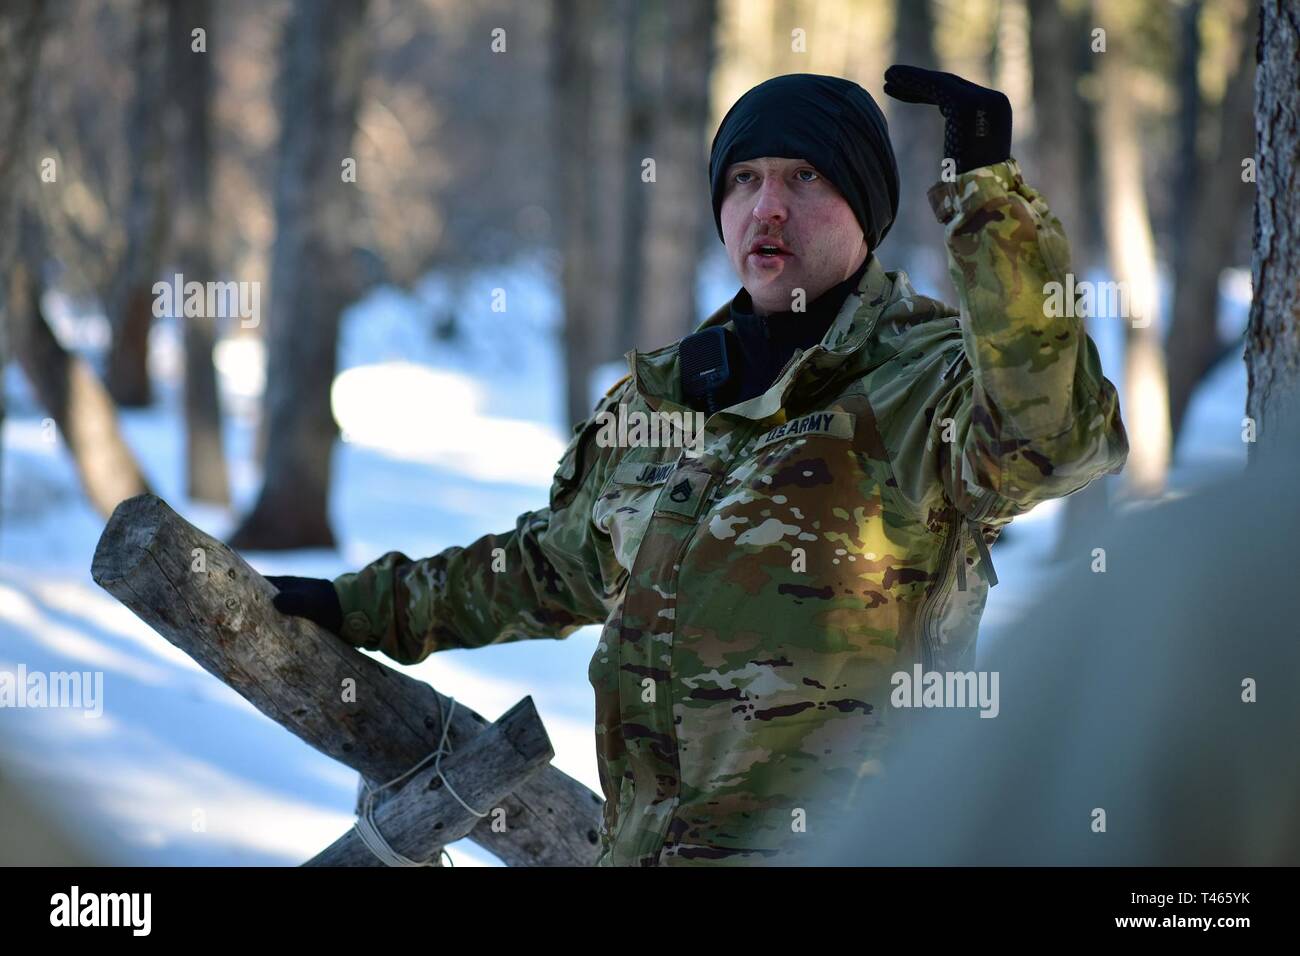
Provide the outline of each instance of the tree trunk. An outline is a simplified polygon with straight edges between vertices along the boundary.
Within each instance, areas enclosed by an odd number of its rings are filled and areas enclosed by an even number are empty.
[[[1255,77],[1254,53],[1257,30],[1256,8],[1252,2],[1240,36],[1240,55],[1228,80],[1218,115],[1219,134],[1214,154],[1201,162],[1188,162],[1186,157],[1196,157],[1194,129],[1183,133],[1193,146],[1192,152],[1183,151],[1183,166],[1196,169],[1180,193],[1187,198],[1180,208],[1171,325],[1166,347],[1168,353],[1170,428],[1175,447],[1194,389],[1228,349],[1237,349],[1238,343],[1221,343],[1217,328],[1220,273],[1231,264],[1239,228],[1250,206],[1252,185],[1242,181],[1242,160],[1253,154],[1254,121],[1253,104]],[[1186,86],[1186,95],[1198,95],[1194,75]],[[1187,104],[1186,113],[1198,115],[1198,104]]]
[[[375,782],[391,781],[427,757],[442,741],[444,719],[448,721],[447,743],[457,753],[486,728],[486,720],[465,706],[455,705],[428,685],[384,665],[306,619],[282,615],[272,607],[274,588],[231,549],[186,522],[157,497],[146,495],[123,502],[110,518],[97,546],[91,569],[93,579],[154,629],[292,733]],[[470,838],[511,865],[591,865],[598,855],[598,828],[603,803],[594,793],[553,767],[548,767],[499,804],[505,812],[506,830],[499,831],[489,816],[471,831]]]
[[[1032,183],[1041,184],[1046,197],[1070,240],[1074,268],[1080,273],[1082,259],[1079,239],[1083,229],[1081,208],[1082,188],[1080,173],[1081,140],[1076,87],[1078,79],[1070,54],[1075,40],[1058,0],[1029,0],[1032,86],[1034,109],[1033,134],[1029,149],[1032,166],[1024,171]]]
[[[560,235],[563,314],[562,344],[565,367],[565,415],[570,422],[582,421],[588,414],[587,376],[597,360],[593,339],[599,332],[590,251],[592,226],[589,209],[592,198],[585,183],[590,150],[586,147],[592,68],[588,32],[587,5],[581,0],[555,0],[552,15],[552,48],[551,77],[555,118],[550,152],[560,200],[555,211]]]
[[[692,3],[655,3],[642,7],[657,14],[653,42],[664,74],[653,95],[651,152],[656,165],[656,182],[636,182],[645,195],[646,211],[639,264],[640,286],[639,326],[633,343],[637,349],[652,350],[670,344],[694,329],[696,315],[695,278],[702,251],[696,243],[712,204],[703,170],[707,153],[706,133],[709,120],[709,95],[713,58],[716,0],[702,0]]]
[[[174,138],[170,150],[173,199],[172,246],[177,270],[188,280],[214,281],[211,251],[211,121],[212,77],[211,52],[192,52],[191,30],[202,26],[212,43],[211,0],[172,0],[168,20],[168,114]],[[213,356],[217,316],[179,318],[184,330],[185,364],[184,409],[185,413],[187,492],[192,499],[222,504],[230,503],[227,470],[222,444],[220,405]]]
[[[0,129],[6,132],[0,139],[0,381],[10,356],[9,330],[12,319],[9,303],[13,264],[16,251],[20,208],[31,187],[33,169],[25,165],[28,160],[28,135],[33,110],[32,93],[48,18],[41,0],[24,0],[0,7],[0,83],[7,94],[0,97]],[[0,435],[2,439],[6,410],[4,389],[0,386]],[[0,474],[3,474],[3,457],[0,453]]]
[[[150,490],[133,455],[118,430],[115,405],[87,362],[62,348],[40,309],[42,288],[39,272],[44,253],[40,229],[33,210],[24,209],[20,239],[24,253],[11,270],[8,301],[15,352],[39,401],[47,409],[72,454],[81,482],[94,508],[107,517],[120,501]]]
[[[1143,182],[1144,160],[1139,142],[1138,119],[1132,100],[1132,62],[1125,45],[1129,30],[1119,0],[1097,0],[1098,20],[1107,31],[1107,52],[1099,53],[1102,95],[1098,132],[1105,207],[1104,226],[1112,276],[1128,294],[1131,316],[1109,317],[1109,321],[1126,321],[1126,345],[1123,408],[1131,449],[1125,473],[1127,487],[1138,496],[1157,496],[1164,488],[1169,459],[1168,385],[1164,367],[1155,249]]]
[[[907,271],[917,291],[948,301],[953,301],[942,248],[942,231],[934,218],[927,196],[928,190],[941,179],[943,154],[943,120],[936,110],[906,106],[898,108],[895,100],[888,102],[890,130],[900,174],[899,209],[888,238],[887,262]],[[934,43],[934,18],[931,0],[895,0],[895,39],[894,62],[929,69],[939,69]]]
[[[1262,0],[1255,108],[1258,166],[1257,171],[1252,272],[1254,293],[1247,332],[1248,394],[1245,414],[1255,422],[1257,443],[1249,447],[1252,463],[1263,447],[1277,441],[1284,422],[1296,405],[1297,371],[1300,367],[1300,238],[1300,19],[1293,0]]]
[[[343,181],[343,160],[355,156],[352,145],[365,69],[365,0],[295,0],[284,34],[278,105],[281,123],[275,197],[277,232],[273,250],[267,380],[263,412],[268,424],[263,486],[257,503],[231,541],[242,549],[288,549],[335,546],[328,515],[332,449],[338,430],[330,409],[330,389],[335,373],[340,313],[352,298],[350,221],[355,207],[356,184]]]
[[[1011,154],[1018,157],[1023,154],[1027,145],[1035,136],[1037,113],[1033,86],[1034,80],[1032,68],[1032,44],[1027,0],[998,0],[993,47],[994,55],[990,71],[994,87],[1004,93],[1010,102],[1013,114]],[[1062,71],[1057,64],[1057,70],[1069,77],[1069,71]]]
[[[130,181],[125,220],[123,252],[107,292],[106,310],[112,332],[105,370],[105,382],[115,402],[122,407],[145,407],[153,400],[148,370],[148,341],[152,318],[152,286],[158,275],[165,224],[163,189],[164,138],[161,117],[165,88],[164,75],[166,11],[161,0],[140,0],[134,54],[134,83],[125,132],[130,161]]]
[[[1094,223],[1083,211],[1087,208],[1083,158],[1089,151],[1095,157],[1095,144],[1087,129],[1092,107],[1079,95],[1078,86],[1083,71],[1080,57],[1092,55],[1086,51],[1087,34],[1078,15],[1067,14],[1059,0],[1029,0],[1034,125],[1028,151],[1030,165],[1025,171],[1031,182],[1040,186],[1070,241],[1072,270],[1079,276],[1090,274],[1097,260]],[[1065,498],[1055,550],[1056,559],[1068,559],[1095,547],[1095,530],[1109,509],[1112,478],[1104,478]]]
[[[639,182],[639,167],[634,166],[629,148],[629,38],[634,9],[630,0],[618,0],[604,5],[593,0],[556,0],[553,10],[552,76],[556,114],[553,154],[558,192],[563,264],[561,280],[565,313],[563,332],[567,418],[574,423],[590,415],[589,375],[593,366],[616,356],[628,250],[624,226],[629,207],[628,189]]]

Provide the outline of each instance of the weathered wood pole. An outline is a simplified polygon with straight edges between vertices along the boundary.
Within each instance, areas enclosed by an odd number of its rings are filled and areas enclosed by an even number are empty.
[[[230,548],[186,522],[156,496],[143,493],[118,504],[98,542],[91,569],[93,579],[158,632],[280,724],[322,752],[357,770],[374,784],[401,776],[436,748],[443,734],[439,714],[452,714],[447,742],[455,753],[465,749],[488,725],[480,715],[440,694],[434,688],[379,663],[308,620],[279,614],[270,601],[276,590]],[[602,798],[559,770],[548,765],[498,803],[504,811],[505,829],[493,828],[489,815],[469,832],[470,838],[510,866],[592,865],[597,857]]]

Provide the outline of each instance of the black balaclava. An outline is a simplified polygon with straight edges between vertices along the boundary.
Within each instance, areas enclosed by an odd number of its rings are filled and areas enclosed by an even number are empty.
[[[871,250],[876,250],[891,226],[898,207],[899,177],[884,115],[870,95],[859,85],[843,78],[806,73],[774,77],[750,89],[731,108],[722,121],[712,143],[709,168],[713,206],[719,238],[723,237],[720,216],[727,168],[734,163],[767,156],[807,160],[838,189],[853,210]]]

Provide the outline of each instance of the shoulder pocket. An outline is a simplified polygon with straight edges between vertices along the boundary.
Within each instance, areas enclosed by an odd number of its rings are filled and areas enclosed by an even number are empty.
[[[571,438],[558,463],[551,489],[551,510],[564,507],[584,484],[600,452],[597,437],[606,416],[619,402],[624,400],[630,377],[624,378],[601,399],[590,417],[574,425]]]

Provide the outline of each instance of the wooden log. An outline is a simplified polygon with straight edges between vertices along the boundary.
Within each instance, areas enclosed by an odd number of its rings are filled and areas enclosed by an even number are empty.
[[[554,753],[531,698],[525,698],[460,750],[444,757],[436,767],[434,760],[407,781],[374,812],[374,822],[390,848],[412,861],[423,863],[439,853],[444,846],[467,835],[481,820],[468,807],[489,814],[521,783],[547,765]],[[379,866],[385,864],[371,851],[354,827],[309,862],[307,866]]]
[[[158,632],[280,724],[322,752],[357,770],[371,782],[386,782],[409,770],[437,747],[442,736],[441,714],[451,714],[447,743],[457,752],[485,729],[487,722],[478,714],[438,693],[434,688],[382,664],[304,618],[281,615],[271,604],[275,589],[231,549],[188,523],[157,497],[145,493],[118,504],[98,542],[91,569],[93,579]],[[507,826],[499,833],[486,818],[469,833],[470,838],[509,865],[592,865],[597,857],[602,798],[549,764],[500,803]]]

